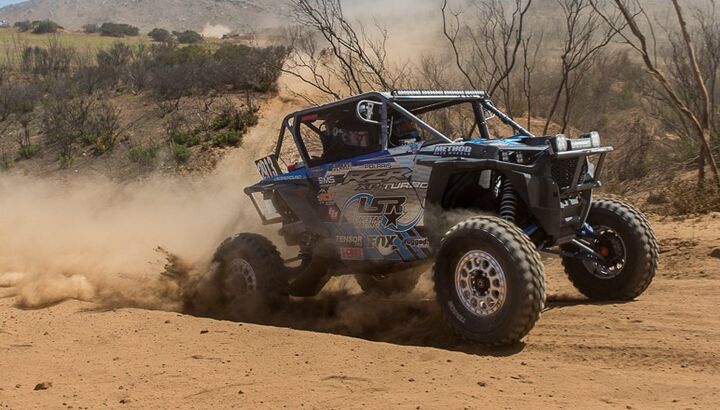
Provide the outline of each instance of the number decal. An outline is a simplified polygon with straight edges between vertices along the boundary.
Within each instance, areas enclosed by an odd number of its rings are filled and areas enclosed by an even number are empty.
[[[257,168],[263,179],[268,179],[280,175],[281,171],[274,155],[272,155],[256,161],[255,163]]]

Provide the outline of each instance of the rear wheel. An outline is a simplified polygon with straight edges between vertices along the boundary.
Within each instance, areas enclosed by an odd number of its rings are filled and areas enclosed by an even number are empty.
[[[401,272],[394,273],[386,275],[356,274],[355,278],[362,289],[365,293],[383,296],[389,296],[395,294],[406,294],[412,292],[416,286],[422,273],[422,269],[414,269]]]
[[[588,239],[591,246],[606,259],[606,263],[595,262],[567,257],[562,259],[565,271],[573,284],[583,295],[596,300],[631,300],[639,296],[648,288],[654,277],[657,268],[659,251],[655,235],[649,223],[642,213],[632,206],[622,201],[605,199],[593,201],[587,221],[593,228],[595,234]]]
[[[460,223],[451,229],[442,240],[435,266],[435,289],[438,301],[448,323],[459,335],[472,342],[484,345],[506,345],[519,341],[530,331],[539,317],[545,303],[545,283],[543,266],[538,253],[529,238],[515,226],[499,218],[493,217],[475,217]]]
[[[217,265],[217,269],[214,274],[214,282],[219,292],[220,303],[228,309],[235,310],[248,306],[248,303],[255,304],[259,303],[266,306],[273,306],[288,300],[287,288],[288,282],[286,269],[283,260],[276,248],[271,241],[260,235],[247,233],[243,233],[232,237],[223,242],[216,251],[214,261]]]

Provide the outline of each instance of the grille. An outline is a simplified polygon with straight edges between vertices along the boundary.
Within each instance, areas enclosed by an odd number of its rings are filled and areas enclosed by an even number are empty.
[[[585,160],[581,157],[567,159],[557,160],[552,163],[551,172],[552,177],[561,190],[567,189],[574,185],[582,183],[585,179],[587,172],[587,164],[584,165],[578,181],[572,181],[579,160]]]

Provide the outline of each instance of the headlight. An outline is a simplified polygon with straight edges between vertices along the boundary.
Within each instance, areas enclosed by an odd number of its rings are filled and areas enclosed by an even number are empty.
[[[590,146],[586,148],[597,148],[601,146],[601,141],[599,133],[596,131],[592,131],[592,132],[584,134],[579,137],[580,139],[589,140],[590,142]]]
[[[582,138],[578,139],[573,139],[569,140],[570,149],[573,150],[580,150],[593,148],[593,145],[591,140],[587,138]]]
[[[556,153],[557,152],[563,152],[568,150],[568,139],[565,135],[561,134],[557,134],[553,139],[553,147]]]

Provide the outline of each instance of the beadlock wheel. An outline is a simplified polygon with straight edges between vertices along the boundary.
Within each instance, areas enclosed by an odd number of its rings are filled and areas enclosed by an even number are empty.
[[[234,292],[237,295],[246,295],[255,293],[257,290],[257,278],[254,270],[247,260],[241,258],[237,258],[230,261],[227,265],[226,270],[228,274],[226,275],[227,281],[233,283],[226,283],[228,291]]]
[[[496,259],[488,253],[480,250],[471,250],[460,259],[455,270],[455,286],[461,302],[469,311],[480,317],[492,315],[502,307],[507,294],[507,285],[505,273]]]
[[[608,259],[608,264],[604,264],[592,261],[583,260],[583,264],[588,271],[594,276],[600,279],[612,279],[621,274],[627,259],[627,253],[624,241],[620,235],[612,229],[606,226],[597,226],[595,230],[597,237],[594,244],[596,248],[600,249],[600,253]]]

